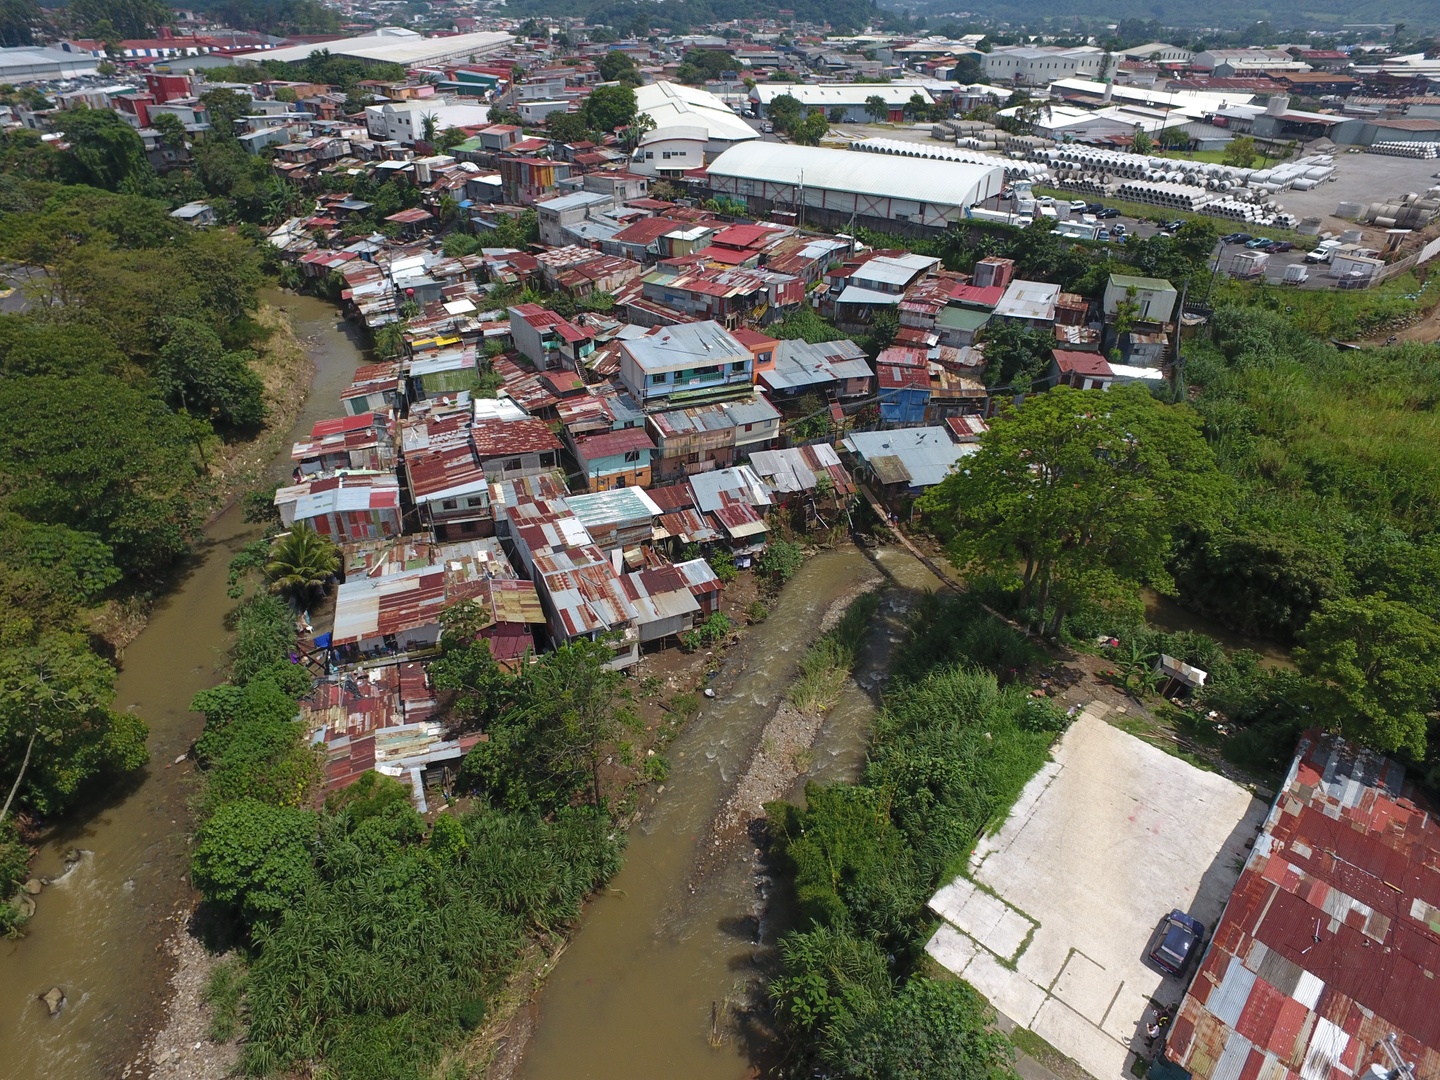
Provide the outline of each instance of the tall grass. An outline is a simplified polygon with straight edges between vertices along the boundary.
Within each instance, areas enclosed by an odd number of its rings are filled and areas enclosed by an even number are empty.
[[[820,638],[799,661],[799,673],[789,692],[789,702],[802,713],[826,712],[836,704],[867,636],[880,602],[879,595],[873,592],[863,594],[852,601],[835,627]]]

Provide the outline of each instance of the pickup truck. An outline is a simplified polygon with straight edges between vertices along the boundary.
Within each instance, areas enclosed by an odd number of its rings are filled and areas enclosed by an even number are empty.
[[[1341,246],[1337,243],[1326,241],[1315,249],[1307,253],[1304,258],[1306,263],[1315,264],[1329,263],[1336,248]]]

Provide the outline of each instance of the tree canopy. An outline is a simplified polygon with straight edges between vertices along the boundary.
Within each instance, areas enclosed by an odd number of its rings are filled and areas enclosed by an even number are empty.
[[[1020,591],[1020,603],[1049,634],[1058,634],[1066,612],[1079,602],[1122,602],[1146,583],[1169,588],[1167,561],[1178,529],[1200,527],[1215,518],[1225,485],[1201,433],[1199,418],[1185,407],[1159,404],[1143,387],[1132,385],[1105,391],[1059,388],[1028,398],[1023,407],[1007,406],[981,440],[979,451],[922,499],[921,505],[962,568]]]

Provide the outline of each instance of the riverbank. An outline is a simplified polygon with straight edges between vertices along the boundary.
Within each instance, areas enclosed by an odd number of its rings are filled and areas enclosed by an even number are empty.
[[[114,708],[142,715],[150,729],[150,765],[96,796],[82,811],[52,822],[37,836],[32,874],[57,880],[38,897],[38,909],[25,938],[0,943],[0,1044],[6,1048],[6,1074],[64,1080],[118,1077],[128,1065],[132,1076],[151,1075],[148,1048],[178,1007],[171,999],[174,979],[188,954],[171,951],[194,906],[189,886],[189,813],[193,768],[186,757],[201,724],[188,706],[195,693],[220,681],[228,632],[224,618],[234,602],[227,596],[228,563],[259,531],[233,506],[213,519],[165,593],[149,609],[144,630],[128,641],[115,690]],[[268,480],[289,475],[288,439],[333,412],[334,402],[364,356],[330,304],[269,290],[263,300],[289,319],[306,360],[314,365],[309,395],[301,378],[290,432],[274,427],[275,459]],[[38,996],[57,986],[66,994],[60,1013],[52,1018]],[[85,854],[66,875],[66,853],[77,847]]]
[[[271,299],[261,304],[254,318],[269,334],[256,349],[251,369],[262,379],[267,422],[255,438],[226,445],[217,440],[206,450],[206,526],[213,525],[245,491],[261,486],[272,463],[283,453],[288,458],[289,445],[296,433],[296,421],[309,398],[309,387],[315,373],[314,364],[297,338],[288,313],[282,305],[284,295],[275,289]],[[104,602],[88,618],[89,630],[107,643],[118,663],[123,657],[124,649],[144,630],[149,614],[162,596],[126,598]]]

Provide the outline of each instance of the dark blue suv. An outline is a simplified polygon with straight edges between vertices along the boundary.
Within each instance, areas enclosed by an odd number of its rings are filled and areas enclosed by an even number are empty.
[[[1182,975],[1197,952],[1205,934],[1205,926],[1187,914],[1174,909],[1161,924],[1157,943],[1149,954],[1149,958],[1162,969],[1174,975]]]

